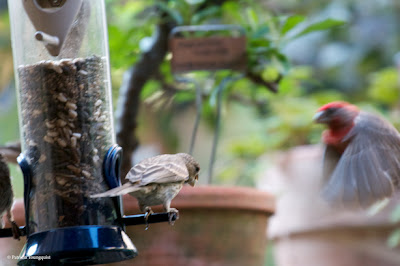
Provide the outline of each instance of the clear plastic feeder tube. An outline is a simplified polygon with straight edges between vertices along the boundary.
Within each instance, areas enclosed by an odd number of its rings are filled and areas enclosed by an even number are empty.
[[[108,46],[104,4],[103,0],[9,0],[9,4],[16,83],[18,94],[21,137],[23,152],[31,167],[32,181],[29,197],[29,226],[30,234],[56,228],[83,225],[114,225],[116,217],[116,211],[111,198],[91,199],[89,196],[109,189],[103,174],[103,162],[106,151],[115,143],[112,117]],[[70,21],[57,21],[61,16],[56,14],[72,1],[79,5]],[[45,16],[39,16],[39,22],[33,22],[22,2],[31,1],[40,12],[44,12]],[[56,23],[70,23],[65,29],[67,36],[58,37],[52,32],[46,32],[48,26]],[[59,51],[53,49],[55,44],[59,45]]]

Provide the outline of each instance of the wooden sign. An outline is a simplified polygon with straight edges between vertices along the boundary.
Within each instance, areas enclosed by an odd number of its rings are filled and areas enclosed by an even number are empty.
[[[170,40],[170,49],[172,53],[172,58],[171,62],[172,72],[176,73],[183,72],[187,72],[197,70],[211,70],[230,69],[242,71],[246,68],[247,63],[246,54],[246,36],[234,37],[229,37],[213,36],[211,37],[188,38],[180,37],[172,37]]]

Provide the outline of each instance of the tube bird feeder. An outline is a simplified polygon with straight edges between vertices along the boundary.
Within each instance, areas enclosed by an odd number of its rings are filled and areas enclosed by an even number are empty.
[[[120,197],[91,199],[90,195],[102,192],[119,185],[119,163],[122,150],[115,142],[113,126],[111,100],[111,87],[104,0],[8,0],[9,7],[15,75],[19,106],[19,116],[22,150],[18,160],[24,175],[24,194],[26,221],[24,232],[27,237],[27,242],[20,256],[48,256],[61,263],[94,264],[116,262],[132,258],[137,255],[137,250],[129,238],[125,233],[121,210]],[[21,259],[19,265],[29,265],[32,261]]]

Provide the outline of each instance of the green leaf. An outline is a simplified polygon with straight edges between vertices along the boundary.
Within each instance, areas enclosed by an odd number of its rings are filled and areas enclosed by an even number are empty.
[[[395,209],[393,210],[391,214],[390,219],[393,222],[399,222],[400,220],[400,205],[397,205]]]
[[[329,19],[324,20],[310,25],[303,30],[292,38],[297,38],[301,36],[305,35],[312,32],[321,31],[344,25],[346,22],[344,21],[332,19],[329,18]]]
[[[251,39],[264,38],[266,34],[270,31],[270,29],[268,25],[262,25],[258,27],[255,31],[251,33]]]
[[[294,16],[290,16],[290,17],[286,19],[285,23],[281,29],[281,34],[283,35],[292,29],[297,25],[305,20],[305,16],[295,15]]]
[[[161,10],[165,12],[179,25],[183,25],[184,20],[183,19],[182,15],[175,9],[170,8],[164,3],[159,2],[158,5],[158,6]]]
[[[253,38],[249,39],[249,46],[253,49],[261,47],[265,48],[270,49],[269,47],[271,43],[270,40],[269,40],[265,38]]]
[[[183,103],[191,103],[195,101],[195,93],[194,93],[191,91],[183,91],[176,94],[175,95],[175,102],[182,104]]]
[[[190,5],[194,5],[203,3],[205,0],[186,0],[184,1]]]
[[[242,10],[240,6],[237,2],[229,1],[227,2],[226,2],[222,5],[223,15],[229,18],[229,20],[235,21],[238,24],[242,25],[246,25],[247,24],[242,13]]]
[[[218,15],[219,15],[220,11],[221,11],[220,7],[215,6],[211,6],[211,7],[205,9],[194,14],[191,20],[191,23],[194,25],[199,24],[203,21],[208,18],[214,17]]]
[[[387,245],[391,248],[393,248],[397,247],[400,242],[400,229],[397,229],[393,231],[390,235],[387,241]]]
[[[144,100],[149,98],[154,94],[159,91],[161,86],[160,86],[159,82],[151,80],[148,82],[147,82],[142,91],[141,95],[141,99]]]
[[[398,73],[396,67],[392,67],[383,69],[378,72],[371,74],[371,83],[368,89],[368,96],[374,101],[392,106],[394,106],[398,103],[398,99],[400,95],[399,87],[398,82]]]
[[[261,75],[263,79],[263,80],[268,81],[275,81],[279,74],[279,72],[275,67],[271,66],[267,66],[263,71]]]
[[[258,17],[254,9],[250,8],[247,8],[246,11],[247,16],[249,21],[249,25],[250,24],[252,28],[255,28],[258,23]]]

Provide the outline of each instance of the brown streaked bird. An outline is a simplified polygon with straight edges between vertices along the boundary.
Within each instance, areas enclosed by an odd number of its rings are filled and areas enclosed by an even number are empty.
[[[14,197],[12,187],[10,176],[10,172],[7,164],[2,154],[0,152],[0,211],[0,217],[2,224],[2,228],[4,228],[4,222],[3,218],[4,214],[5,214],[8,221],[11,225],[12,232],[15,239],[20,239],[20,231],[18,226],[15,222],[11,210],[12,206]]]
[[[162,204],[166,212],[179,214],[178,210],[170,207],[171,201],[179,192],[186,182],[193,187],[198,179],[200,168],[198,163],[191,155],[184,153],[177,154],[165,154],[145,159],[140,162],[133,167],[126,176],[127,182],[121,186],[102,193],[90,196],[93,198],[104,197],[113,197],[128,194],[137,198],[140,210],[146,213],[146,221],[152,212],[151,206]],[[172,217],[170,214],[170,223],[172,223]]]
[[[399,189],[400,173],[400,134],[389,122],[376,115],[361,111],[354,105],[344,102],[331,102],[321,107],[314,117],[314,122],[328,125],[328,129],[323,132],[322,139],[326,146],[324,157],[323,172],[325,183],[322,193],[323,197],[333,204],[341,202],[347,207],[359,207],[366,208],[381,200],[391,197],[395,190]]]

